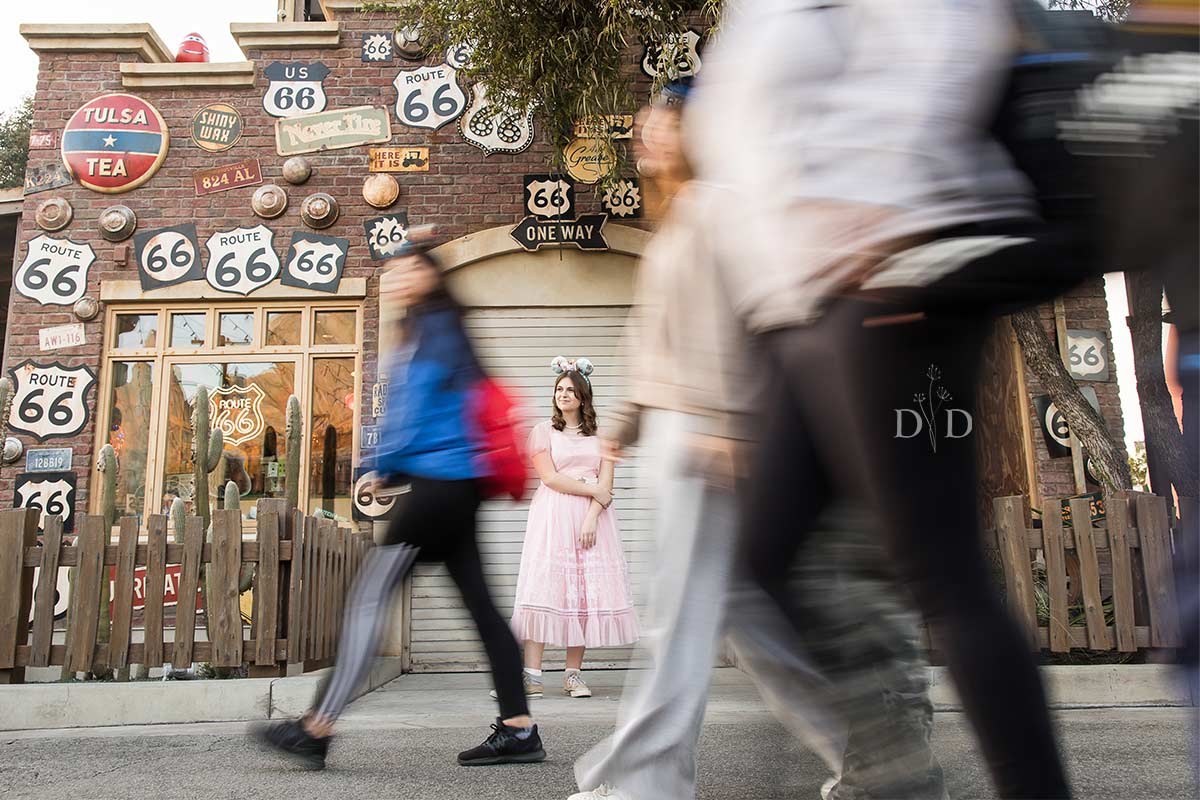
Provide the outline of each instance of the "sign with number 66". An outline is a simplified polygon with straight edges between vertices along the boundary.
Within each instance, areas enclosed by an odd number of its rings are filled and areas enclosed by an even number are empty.
[[[573,182],[556,175],[524,175],[525,206],[530,214],[546,219],[566,219],[572,217],[575,204],[575,188]]]
[[[621,217],[642,217],[642,200],[640,194],[640,188],[635,179],[622,179],[606,190],[602,199],[603,206],[610,215]]]
[[[1072,378],[1097,381],[1107,381],[1109,377],[1109,365],[1107,337],[1103,331],[1091,330],[1067,330],[1068,348],[1068,364]]]
[[[349,239],[304,232],[295,232],[292,237],[280,284],[333,293],[337,291],[349,247]]]
[[[74,509],[76,490],[76,476],[74,472],[61,472],[57,473],[21,473],[15,477],[14,508],[37,508],[40,513],[38,530],[43,531],[47,516],[60,516],[63,521],[63,530],[68,533],[74,529]]]
[[[90,245],[39,235],[29,242],[27,255],[15,275],[16,288],[19,292],[43,305],[70,305],[80,299],[86,290],[88,269],[95,259],[95,254]]]
[[[71,436],[83,430],[89,418],[87,394],[95,382],[95,374],[85,366],[65,367],[57,363],[39,364],[32,361],[26,361],[13,369],[14,393],[9,414],[8,425],[11,430],[30,435],[40,442],[56,436]]]
[[[370,219],[363,222],[370,254],[373,260],[382,261],[395,256],[407,239],[408,219],[406,211]]]
[[[396,112],[399,122],[412,127],[437,130],[456,119],[466,108],[466,97],[458,83],[456,69],[446,64],[400,71],[393,82],[397,92]]]
[[[358,521],[367,520],[373,521],[386,518],[395,506],[395,495],[381,497],[375,493],[378,485],[379,474],[373,470],[360,470],[354,485],[354,495],[353,518]]]
[[[147,231],[136,235],[134,240],[136,261],[142,289],[146,291],[187,281],[202,279],[203,273],[199,256],[200,252],[194,223]]]
[[[214,233],[206,242],[209,253],[209,260],[205,274],[207,282],[219,291],[246,295],[265,285],[279,275],[280,261],[273,248],[273,232],[262,224],[251,228],[240,227],[230,231]]]

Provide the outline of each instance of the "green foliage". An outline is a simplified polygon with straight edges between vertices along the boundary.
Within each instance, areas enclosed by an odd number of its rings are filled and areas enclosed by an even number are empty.
[[[185,502],[179,497],[175,497],[172,502],[169,514],[171,527],[174,532],[174,539],[176,544],[184,544],[185,523],[186,513]]]
[[[1128,458],[1133,487],[1149,492],[1148,463],[1145,442],[1135,442],[1135,453]]]
[[[1090,11],[1107,22],[1120,22],[1128,15],[1132,0],[1049,0],[1048,7],[1052,10],[1085,10]]]
[[[435,49],[468,42],[475,46],[469,66],[460,71],[465,84],[486,78],[490,97],[510,108],[534,107],[536,121],[561,160],[561,148],[573,138],[574,121],[593,115],[634,112],[648,100],[633,93],[634,66],[644,41],[660,41],[687,28],[687,20],[699,12],[708,22],[716,19],[721,0],[413,0],[402,5],[383,2],[364,3],[362,10],[396,14],[398,29],[419,24],[423,40]]]
[[[28,144],[33,115],[33,96],[27,96],[16,108],[0,116],[0,188],[23,187],[28,157]]]

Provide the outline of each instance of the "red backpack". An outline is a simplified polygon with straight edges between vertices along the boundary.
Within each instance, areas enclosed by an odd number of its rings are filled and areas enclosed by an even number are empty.
[[[507,390],[493,379],[485,377],[474,385],[469,413],[478,435],[483,452],[480,457],[483,467],[482,483],[486,497],[510,496],[516,502],[525,497],[527,478],[527,462],[515,421],[515,405]]]

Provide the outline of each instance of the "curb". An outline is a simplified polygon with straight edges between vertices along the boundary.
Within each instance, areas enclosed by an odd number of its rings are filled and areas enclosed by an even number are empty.
[[[296,677],[125,683],[53,683],[0,686],[0,730],[7,731],[135,725],[249,721],[299,715],[306,709],[322,679],[333,670],[328,668]],[[380,687],[401,674],[401,658],[383,658],[378,660],[365,682],[353,696],[358,697]]]
[[[1137,665],[1064,665],[1044,666],[1039,669],[1050,707],[1055,709],[1121,707],[1189,707],[1193,705],[1189,689],[1178,667],[1164,664],[1141,664]],[[937,711],[960,711],[962,705],[945,667],[931,667],[930,699]]]

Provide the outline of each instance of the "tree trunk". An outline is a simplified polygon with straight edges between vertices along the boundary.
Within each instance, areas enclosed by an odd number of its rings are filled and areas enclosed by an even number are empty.
[[[1156,483],[1173,484],[1177,493],[1184,497],[1197,497],[1198,478],[1190,469],[1183,436],[1178,423],[1164,373],[1162,306],[1162,282],[1149,270],[1124,273],[1130,314],[1127,321],[1131,334],[1137,392],[1143,421],[1148,462],[1165,471]],[[1165,486],[1155,491],[1172,502]]]
[[[1028,309],[1013,315],[1012,322],[1030,370],[1037,378],[1067,422],[1070,430],[1092,459],[1100,478],[1107,490],[1130,490],[1132,485],[1127,455],[1113,439],[1100,416],[1084,397],[1064,364],[1060,355],[1043,329],[1036,309]]]

